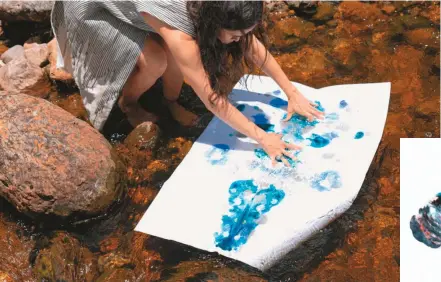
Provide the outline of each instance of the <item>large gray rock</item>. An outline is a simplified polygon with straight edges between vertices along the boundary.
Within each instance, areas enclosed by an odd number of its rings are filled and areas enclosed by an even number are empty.
[[[11,94],[17,94],[19,93],[26,94],[43,98],[48,96],[51,90],[51,85],[49,79],[43,69],[28,60],[24,54],[17,58],[14,59],[0,69],[0,87],[7,92]]]
[[[36,98],[28,95],[18,94],[16,95],[0,95],[0,194],[18,209],[32,217],[42,218],[48,215],[64,218],[72,216],[76,218],[94,216],[105,212],[112,203],[120,197],[123,190],[122,179],[124,172],[124,166],[118,159],[107,140],[95,129],[87,123],[76,118],[60,108],[43,99]]]
[[[23,55],[24,54],[24,50],[23,46],[19,45],[15,45],[4,52],[0,57],[1,60],[6,64],[14,59],[19,57]]]
[[[50,20],[50,15],[52,7],[53,7],[54,1],[0,1],[0,20],[9,21],[9,22],[18,21],[25,21],[44,22]]]

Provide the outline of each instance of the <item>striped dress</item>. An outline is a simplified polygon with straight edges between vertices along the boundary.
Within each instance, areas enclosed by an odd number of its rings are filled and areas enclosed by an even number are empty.
[[[129,76],[132,71],[143,48],[144,42],[149,33],[154,31],[144,20],[139,13],[146,12],[175,28],[195,38],[193,25],[187,13],[185,1],[56,1],[53,7],[51,15],[51,22],[53,31],[58,43],[58,50],[57,67],[63,68],[72,74],[79,88],[82,99],[92,125],[97,129],[101,131]]]

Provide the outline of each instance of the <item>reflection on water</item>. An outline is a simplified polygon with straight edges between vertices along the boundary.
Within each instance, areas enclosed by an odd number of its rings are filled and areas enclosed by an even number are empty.
[[[399,137],[440,137],[439,118],[440,68],[439,45],[439,2],[351,2],[329,2],[291,3],[289,8],[282,1],[273,6],[268,21],[270,50],[291,80],[317,88],[338,84],[382,82],[392,81],[390,108],[382,141],[357,198],[349,211],[290,254],[266,273],[261,273],[245,265],[217,255],[196,250],[190,247],[131,231],[137,223],[161,187],[189,150],[194,140],[203,129],[204,124],[189,130],[178,127],[159,105],[160,82],[141,99],[163,117],[160,123],[163,133],[159,150],[154,152],[131,152],[122,144],[115,142],[114,146],[128,164],[128,196],[104,218],[65,228],[66,233],[47,224],[35,225],[25,219],[4,201],[0,200],[0,254],[4,259],[0,261],[0,281],[64,280],[74,281],[124,281],[246,281],[399,281]],[[61,95],[53,95],[50,100],[84,120],[85,112],[77,105],[79,94],[69,96],[70,102]],[[188,87],[184,87],[184,95],[180,98],[183,105],[200,115],[210,116]],[[123,136],[129,129],[124,122],[116,122],[119,136]]]

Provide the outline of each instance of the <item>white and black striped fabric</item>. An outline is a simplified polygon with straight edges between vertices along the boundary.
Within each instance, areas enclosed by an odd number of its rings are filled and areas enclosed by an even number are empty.
[[[175,28],[195,37],[194,28],[186,9],[186,1],[173,1],[56,1],[52,10],[51,23],[58,45],[59,55],[57,61],[57,67],[63,67],[72,74],[77,84],[90,120],[94,127],[101,130],[126,81],[134,67],[143,47],[146,36],[154,30],[146,24],[140,13],[146,12]]]

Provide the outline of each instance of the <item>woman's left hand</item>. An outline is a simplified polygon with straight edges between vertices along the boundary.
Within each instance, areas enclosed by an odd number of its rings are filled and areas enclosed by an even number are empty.
[[[294,95],[290,96],[288,100],[287,113],[286,118],[282,121],[287,121],[291,119],[292,115],[296,113],[306,117],[310,121],[314,120],[314,118],[322,119],[325,113],[320,111],[316,108],[318,105],[310,101],[303,96],[300,92],[296,91]]]

